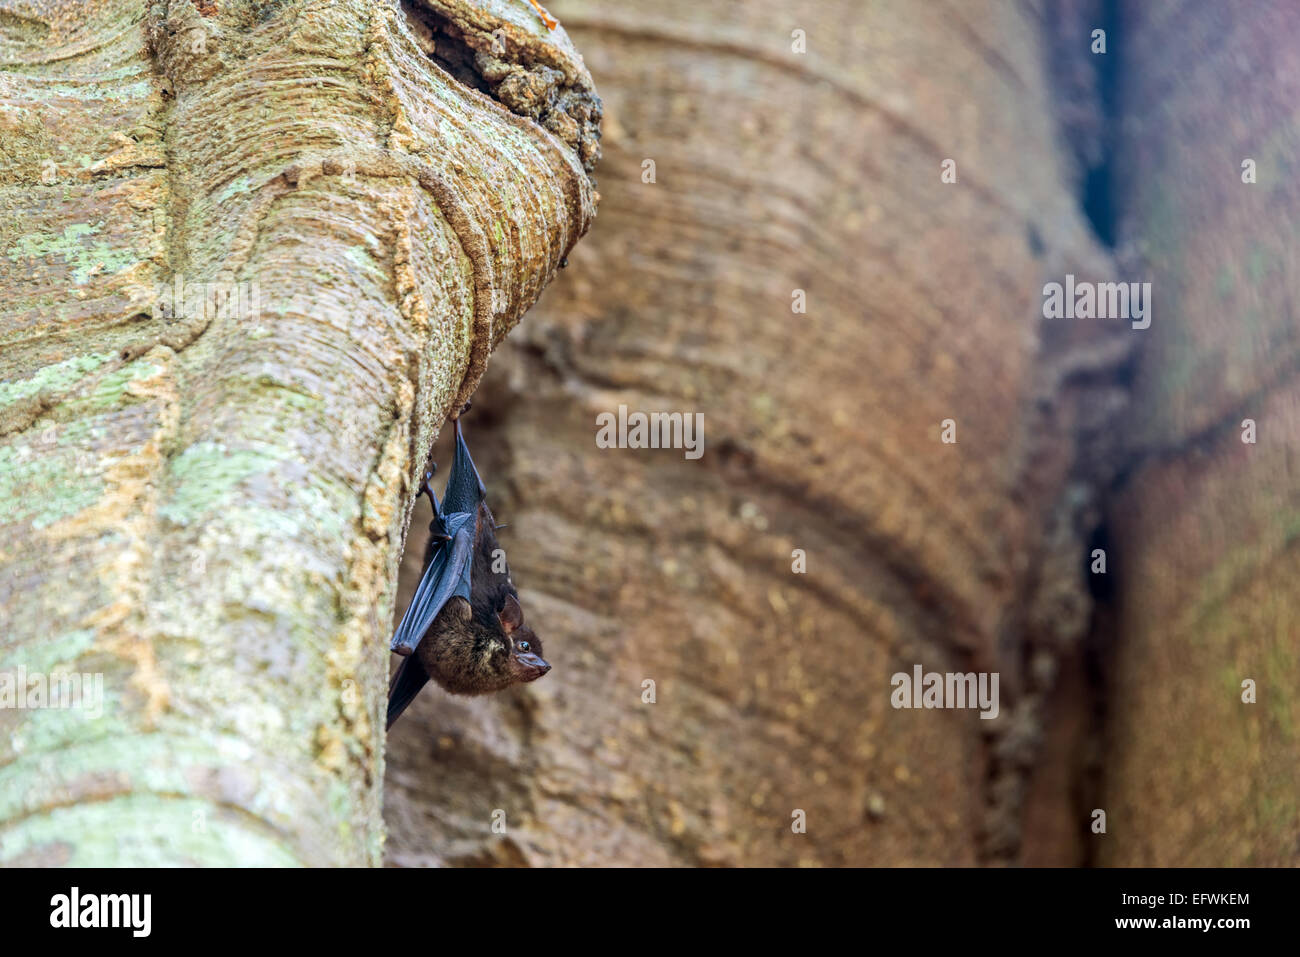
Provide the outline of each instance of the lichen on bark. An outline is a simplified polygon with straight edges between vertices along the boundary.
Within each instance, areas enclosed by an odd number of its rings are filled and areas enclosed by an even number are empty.
[[[583,153],[592,149],[462,84],[423,52],[398,1],[204,2],[44,3],[20,17],[0,66],[0,281],[8,291],[0,326],[0,614],[0,671],[34,662],[104,674],[104,717],[53,710],[0,710],[0,862],[98,864],[376,862],[381,850],[382,719],[393,580],[417,477],[442,420],[474,390],[491,350],[534,301],[593,218],[596,198]],[[565,36],[489,4],[461,3],[451,13],[565,74],[567,87],[597,104],[589,77]],[[175,284],[245,283],[257,287],[256,311],[164,310],[159,302]]]

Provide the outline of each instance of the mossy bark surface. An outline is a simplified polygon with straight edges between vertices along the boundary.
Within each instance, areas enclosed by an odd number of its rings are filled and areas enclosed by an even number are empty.
[[[548,31],[528,4],[338,0],[96,0],[8,4],[0,25],[0,288],[0,671],[102,673],[103,716],[65,709],[0,709],[0,862],[36,864],[362,864],[380,859],[384,705],[394,577],[417,480],[442,421],[473,392],[491,351],[534,301],[593,218],[599,106],[586,71],[563,31]],[[489,69],[499,88],[453,76],[430,54],[430,37]],[[233,283],[256,298],[223,310],[192,298]]]

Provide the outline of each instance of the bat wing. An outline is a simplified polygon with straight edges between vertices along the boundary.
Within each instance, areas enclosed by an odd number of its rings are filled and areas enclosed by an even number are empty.
[[[405,656],[390,685],[387,709],[387,728],[391,726],[429,680],[427,672],[416,656],[411,655],[447,602],[458,596],[468,601],[470,596],[474,526],[473,515],[457,513],[443,516],[444,525],[451,538],[436,549],[422,576],[415,595],[405,613],[393,638],[392,651]]]
[[[472,567],[475,518],[474,513],[453,513],[442,517],[449,539],[435,550],[423,573],[415,594],[392,639],[391,650],[406,657],[413,652],[438,615],[452,597],[470,598],[470,576]]]
[[[459,418],[455,423],[456,446],[453,462],[444,494],[443,507],[449,513],[465,512],[472,514],[476,513],[479,505],[486,497],[486,490],[470,454],[461,429]]]
[[[403,659],[390,684],[387,708],[386,728],[390,727],[429,680],[427,673],[416,656]]]

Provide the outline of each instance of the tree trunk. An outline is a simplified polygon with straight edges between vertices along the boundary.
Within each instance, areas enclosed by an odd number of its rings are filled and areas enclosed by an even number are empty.
[[[1041,286],[1066,274],[1109,280],[1116,270],[1078,212],[1071,159],[1059,151],[1044,67],[1046,26],[1018,3],[787,2],[623,4],[570,0],[551,6],[584,50],[607,104],[602,219],[565,276],[497,359],[483,392],[492,435],[476,430],[505,544],[530,617],[556,670],[542,682],[486,701],[426,696],[390,735],[390,862],[417,863],[826,864],[965,864],[1016,859],[1028,777],[1057,668],[1089,625],[1084,542],[1096,518],[1093,491],[1110,473],[1109,422],[1124,398],[1114,371],[1133,343],[1125,324],[1043,322]],[[1001,672],[1001,714],[891,708],[891,675],[933,670]],[[705,455],[596,447],[596,416],[628,409],[704,414]],[[1056,818],[1078,812],[1048,788]],[[956,184],[940,181],[944,159],[955,160]],[[940,441],[944,419],[955,420],[956,444]]]
[[[489,0],[168,0],[97,0],[76,4],[12,2],[0,14],[0,189],[3,193],[0,431],[0,672],[102,674],[102,717],[85,708],[0,709],[0,864],[360,864],[379,860],[388,623],[405,522],[429,448],[444,418],[472,393],[490,352],[536,298],[592,219],[596,197],[587,173],[595,157],[599,107],[589,77],[563,31],[549,32],[529,5]],[[221,301],[232,282],[248,299]]]

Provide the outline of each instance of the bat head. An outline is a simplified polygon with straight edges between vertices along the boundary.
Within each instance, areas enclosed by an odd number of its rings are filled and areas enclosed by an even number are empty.
[[[506,669],[513,683],[525,683],[533,681],[545,675],[552,668],[542,657],[542,640],[524,623],[522,609],[516,596],[509,592],[505,597],[503,605],[497,616],[499,623],[509,642],[509,656],[506,663]]]

